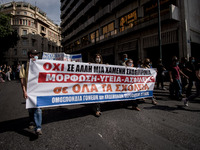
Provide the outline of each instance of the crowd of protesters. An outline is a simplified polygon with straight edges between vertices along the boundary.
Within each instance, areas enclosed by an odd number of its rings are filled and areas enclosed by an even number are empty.
[[[136,64],[136,67],[143,68],[153,68],[157,70],[156,84],[155,88],[162,90],[167,90],[167,89],[164,85],[164,81],[168,82],[170,83],[168,88],[169,90],[171,100],[172,99],[183,100],[185,106],[188,106],[188,102],[197,97],[200,95],[200,60],[196,60],[195,57],[190,57],[188,61],[186,57],[182,57],[179,62],[179,60],[176,56],[172,56],[170,64],[168,68],[164,66],[161,59],[158,59],[157,63],[156,65],[155,63],[153,67],[152,64],[149,58],[145,58],[143,61],[139,59]],[[133,60],[129,58],[127,54],[123,54],[122,59],[119,64],[120,65],[126,66],[127,65],[127,61],[133,61]],[[152,102],[152,103],[156,105],[157,103],[154,96],[153,95]],[[195,84],[196,88],[195,93],[190,92]]]
[[[167,90],[166,86],[164,85],[164,81],[169,82],[169,91],[171,99],[183,100],[185,106],[188,106],[188,102],[200,95],[200,62],[194,59],[194,57],[190,57],[188,61],[186,57],[182,57],[180,61],[175,55],[171,60],[170,67],[166,68],[163,64],[161,59],[158,59],[156,65],[155,63],[153,67],[150,58],[145,58],[144,60],[138,59],[136,63],[130,58],[129,58],[127,54],[123,54],[121,59],[118,65],[126,66],[130,67],[147,68],[152,68],[157,71],[156,84],[155,88],[162,90]],[[27,62],[26,66],[18,64],[17,66],[10,66],[5,64],[0,66],[0,82],[15,80],[20,80],[21,82],[24,98],[27,98],[26,88],[28,73],[28,69],[29,64]],[[35,127],[36,134],[41,135],[42,133],[41,129],[42,115],[42,110],[39,108],[31,108],[29,111],[30,123],[30,127],[36,126]],[[140,111],[140,108],[138,106],[139,100],[132,100],[134,101],[121,102],[126,105],[131,105],[134,110]],[[95,103],[93,107],[95,114],[98,118],[101,114],[100,103]],[[38,54],[37,50],[33,50],[28,53],[29,59],[38,59]],[[99,64],[103,64],[103,59],[100,54],[96,54],[93,63]],[[150,100],[153,105],[157,105],[156,98],[154,95]],[[196,86],[196,92],[194,93],[191,92],[194,85]],[[142,99],[144,102],[148,99]],[[167,80],[166,75],[168,78]]]
[[[13,80],[19,80],[19,73],[21,66],[20,64],[11,66],[6,64],[2,65],[0,65],[0,83]]]

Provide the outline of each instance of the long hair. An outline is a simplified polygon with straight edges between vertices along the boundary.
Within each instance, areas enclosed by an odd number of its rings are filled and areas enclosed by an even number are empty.
[[[101,60],[100,64],[103,64],[103,59],[101,55],[102,54],[95,54],[94,61],[95,63],[96,61],[95,60],[97,56],[99,56]]]

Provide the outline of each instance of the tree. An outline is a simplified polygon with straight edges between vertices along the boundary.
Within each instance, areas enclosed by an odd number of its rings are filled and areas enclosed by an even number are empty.
[[[8,15],[0,13],[0,60],[2,63],[2,60],[4,52],[8,51],[9,48],[13,48],[16,44],[17,46],[18,39],[19,41],[19,36],[16,30],[13,30],[13,29],[10,23],[11,19],[11,15]]]

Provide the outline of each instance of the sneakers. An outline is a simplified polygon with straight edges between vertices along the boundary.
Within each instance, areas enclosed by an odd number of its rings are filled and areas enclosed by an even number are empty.
[[[96,117],[100,117],[101,116],[101,112],[100,111],[96,111],[95,115]]]
[[[132,106],[132,109],[139,111],[140,111],[140,108],[136,107],[137,106]]]
[[[35,128],[35,123],[34,122],[30,122],[29,125],[29,127],[28,128],[32,130],[33,129]]]
[[[189,106],[188,103],[187,98],[183,98],[182,101],[184,102],[184,106],[188,107]]]
[[[152,102],[153,105],[157,105],[157,101],[156,103],[155,99],[153,99]]]
[[[42,133],[41,129],[38,129],[35,131],[36,135],[40,136],[38,135],[42,135]]]

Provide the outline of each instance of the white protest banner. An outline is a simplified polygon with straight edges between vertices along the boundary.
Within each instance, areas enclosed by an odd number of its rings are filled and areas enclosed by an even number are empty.
[[[43,52],[43,54],[42,59],[47,60],[58,60],[69,61],[82,62],[82,55],[80,54],[72,54],[58,53],[51,53]]]
[[[130,67],[110,65],[96,64],[82,63],[62,61],[42,60],[30,61],[27,92],[28,96],[26,107],[27,108],[44,107],[48,107],[66,105],[96,103],[118,101],[134,100],[139,98],[152,97],[155,83],[156,73],[155,69],[147,69]]]
[[[64,60],[65,53],[51,53],[43,52],[43,54],[42,59],[49,60]]]

